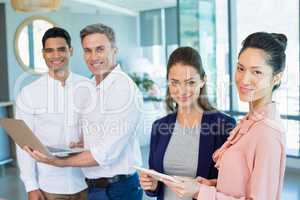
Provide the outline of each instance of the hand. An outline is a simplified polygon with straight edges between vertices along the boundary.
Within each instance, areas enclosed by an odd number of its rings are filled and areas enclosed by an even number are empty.
[[[44,196],[40,190],[38,189],[36,190],[35,190],[28,192],[28,200],[46,200]]]
[[[199,192],[200,184],[196,179],[188,177],[181,177],[175,176],[174,178],[179,181],[175,182],[166,180],[163,180],[164,184],[169,187],[172,191],[176,193],[176,195],[180,197],[180,198],[187,197],[197,198]]]
[[[81,136],[78,142],[70,142],[69,147],[72,148],[84,148],[84,145],[83,136]]]
[[[53,156],[49,157],[45,155],[38,151],[34,150],[27,146],[24,146],[23,149],[24,150],[33,158],[39,162],[40,162],[51,165],[59,167],[65,167],[65,164],[63,159],[59,159],[59,158]]]
[[[214,186],[214,188],[217,184],[217,179],[209,179],[211,180],[207,179],[206,179],[202,177],[197,177],[196,179],[199,183],[204,184],[210,186]]]
[[[84,148],[84,146],[83,141],[78,141],[80,142],[70,142],[69,147],[72,148]]]
[[[140,174],[140,184],[143,190],[153,191],[156,190],[156,189],[158,185],[158,181],[153,178],[146,173],[142,172]]]

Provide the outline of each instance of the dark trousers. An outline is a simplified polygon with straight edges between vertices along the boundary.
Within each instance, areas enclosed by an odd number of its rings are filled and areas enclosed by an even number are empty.
[[[114,183],[110,183],[106,188],[88,187],[88,200],[142,200],[143,192],[144,191],[140,188],[139,179],[137,173],[132,176],[124,180],[119,181]]]

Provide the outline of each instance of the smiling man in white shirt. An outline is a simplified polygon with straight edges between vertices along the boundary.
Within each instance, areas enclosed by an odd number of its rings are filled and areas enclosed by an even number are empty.
[[[84,94],[80,95],[85,108],[82,109],[81,124],[81,129],[84,135],[84,147],[88,150],[79,154],[63,159],[47,157],[39,152],[25,148],[28,153],[38,161],[53,165],[62,167],[73,166],[82,167],[84,173],[89,187],[89,200],[115,200],[119,199],[126,200],[142,200],[142,194],[137,173],[132,167],[134,165],[141,165],[142,159],[136,130],[141,116],[142,96],[139,90],[135,84],[129,77],[116,63],[117,50],[114,32],[112,28],[102,24],[94,24],[86,27],[80,32],[81,40],[84,53],[84,58],[88,66],[89,70],[93,73],[94,77],[91,81],[95,91],[89,94]]]
[[[23,88],[17,98],[16,105],[16,118],[24,120],[34,133],[45,145],[52,146],[67,146],[72,142],[76,142],[80,140],[80,134],[78,124],[78,118],[74,110],[75,89],[80,84],[86,81],[86,78],[70,72],[68,67],[70,58],[72,54],[71,39],[67,31],[61,28],[55,27],[47,30],[42,39],[43,47],[43,56],[49,70],[49,72]],[[56,167],[37,162],[21,149],[17,146],[17,153],[18,163],[20,170],[20,176],[28,193],[28,200],[59,200],[64,199],[81,200],[85,200],[87,195],[86,190],[87,186],[84,180],[84,176],[80,168],[67,167],[63,168]]]

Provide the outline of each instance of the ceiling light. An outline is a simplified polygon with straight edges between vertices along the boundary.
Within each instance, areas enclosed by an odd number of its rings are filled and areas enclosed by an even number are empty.
[[[11,4],[13,8],[17,11],[25,12],[42,11],[54,11],[58,9],[60,4],[60,0],[11,0]]]

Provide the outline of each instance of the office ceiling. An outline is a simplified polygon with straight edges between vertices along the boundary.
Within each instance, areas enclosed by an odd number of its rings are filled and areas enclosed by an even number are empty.
[[[176,0],[62,0],[61,5],[69,8],[74,12],[90,13],[93,10],[97,12],[102,14],[115,15],[121,15],[138,16],[139,11],[150,10],[160,8],[164,8],[176,6]]]
[[[159,8],[171,7],[176,5],[176,0],[101,0],[101,1],[113,4],[117,6],[123,7],[134,11],[138,11],[149,10]]]
[[[160,8],[164,8],[176,6],[176,0],[61,0],[61,5],[62,7],[70,9],[71,12],[82,13],[97,13],[113,15],[122,15],[137,16],[139,11],[150,10]],[[9,4],[11,0],[0,0],[0,4],[2,2]]]

